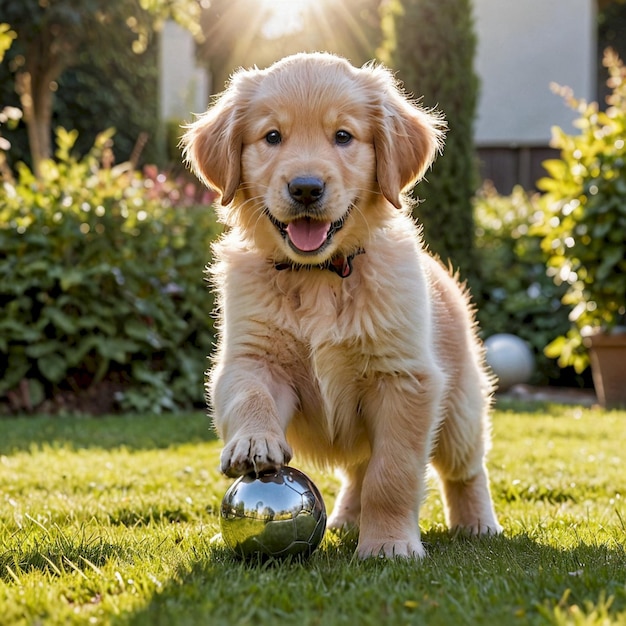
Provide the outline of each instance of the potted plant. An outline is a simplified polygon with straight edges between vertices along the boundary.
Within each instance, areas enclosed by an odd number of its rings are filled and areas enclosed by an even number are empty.
[[[580,373],[591,363],[593,380],[600,403],[608,408],[626,404],[626,69],[616,53],[607,48],[604,55],[604,64],[608,69],[610,94],[607,98],[608,109],[600,112],[598,105],[575,99],[570,89],[556,88],[579,114],[576,123],[581,133],[572,136],[559,128],[553,129],[553,146],[560,149],[560,158],[543,163],[549,175],[538,182],[539,188],[546,193],[541,198],[543,217],[536,230],[542,237],[542,247],[547,256],[547,270],[556,283],[568,285],[562,303],[571,307],[570,320],[572,325],[567,334],[552,341],[545,349],[546,355],[557,359],[561,366],[572,365]],[[610,357],[607,374],[604,368],[604,356]]]

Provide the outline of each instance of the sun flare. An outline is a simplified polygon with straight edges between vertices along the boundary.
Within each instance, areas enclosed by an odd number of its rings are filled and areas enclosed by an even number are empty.
[[[288,33],[298,32],[304,28],[304,16],[307,9],[315,4],[319,0],[261,0],[260,5],[263,12],[267,16],[267,20],[262,29],[263,34],[269,38],[276,38]]]

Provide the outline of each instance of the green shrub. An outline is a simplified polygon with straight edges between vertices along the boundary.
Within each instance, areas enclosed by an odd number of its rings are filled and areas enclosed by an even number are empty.
[[[577,371],[585,370],[589,361],[583,337],[594,332],[609,330],[626,322],[626,69],[615,53],[607,51],[604,62],[609,70],[611,94],[607,99],[610,106],[605,112],[600,112],[597,104],[576,100],[569,90],[561,90],[567,101],[579,114],[577,124],[581,133],[571,135],[558,128],[553,130],[553,145],[560,149],[560,158],[544,163],[549,175],[539,181],[538,185],[545,193],[542,204],[544,209],[541,223],[537,225],[536,232],[543,236],[542,246],[548,258],[548,269],[557,284],[565,287],[562,303],[570,310],[571,327],[547,347],[546,354],[558,358],[561,365],[573,365]]]
[[[384,39],[380,53],[381,59],[393,68],[409,93],[420,99],[425,107],[435,107],[443,112],[449,127],[443,153],[428,172],[424,181],[417,185],[414,194],[422,200],[415,208],[414,214],[424,225],[424,237],[431,250],[460,269],[461,275],[474,285],[475,271],[472,206],[471,202],[478,185],[477,163],[473,139],[473,129],[478,89],[478,79],[474,71],[474,59],[476,43],[470,0],[390,0],[383,3],[383,25]]]
[[[111,148],[111,131],[99,135],[91,151],[79,161],[70,154],[78,133],[59,129],[57,159],[44,162],[40,180],[23,164],[18,165],[16,182],[5,182],[0,198],[0,303],[3,313],[0,323],[0,400],[20,385],[26,384],[36,401],[54,396],[61,389],[86,387],[113,376],[125,384],[119,399],[122,408],[157,411],[192,405],[202,400],[205,359],[212,346],[211,295],[203,279],[203,270],[209,259],[209,241],[217,232],[212,211],[205,207],[181,207],[180,189],[162,176],[146,177],[126,165],[103,167]]]
[[[529,234],[532,226],[540,216],[536,198],[529,197],[521,187],[516,187],[510,196],[501,196],[491,187],[485,187],[476,196],[474,202],[474,217],[476,225],[476,246],[480,271],[479,289],[475,290],[474,295],[478,305],[478,317],[484,338],[497,333],[511,333],[523,338],[534,350],[537,366],[534,382],[544,382],[561,378],[561,372],[555,361],[543,355],[544,347],[569,328],[567,311],[559,304],[565,287],[555,285],[546,273],[545,258],[541,248],[541,238]]]

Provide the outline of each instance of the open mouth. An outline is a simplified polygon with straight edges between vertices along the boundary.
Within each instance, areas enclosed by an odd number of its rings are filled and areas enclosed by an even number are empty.
[[[298,218],[286,224],[276,219],[267,208],[266,213],[270,221],[287,241],[293,250],[298,253],[304,255],[313,255],[318,253],[324,249],[330,242],[335,234],[342,228],[344,224],[349,212],[337,221],[333,222],[314,219],[310,217],[304,217]]]

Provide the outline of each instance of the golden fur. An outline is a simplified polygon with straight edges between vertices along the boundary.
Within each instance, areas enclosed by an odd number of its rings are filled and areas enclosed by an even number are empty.
[[[344,481],[328,526],[359,526],[358,555],[423,556],[417,519],[429,461],[439,473],[448,524],[477,534],[501,531],[492,507],[484,461],[488,438],[488,414],[492,390],[466,295],[453,276],[426,252],[403,195],[423,175],[442,146],[444,126],[440,116],[407,100],[386,68],[372,65],[359,69],[330,54],[301,54],[286,58],[265,70],[240,70],[211,108],[189,126],[183,140],[186,156],[203,182],[222,193],[219,214],[228,231],[214,246],[213,277],[218,296],[220,340],[208,387],[216,428],[225,443],[221,459],[222,470],[230,476],[275,468],[290,461],[293,451],[321,465],[340,469]],[[323,265],[333,259],[345,260],[353,255],[353,272],[344,279]],[[324,234],[332,222],[327,238],[319,247],[289,230],[317,228]],[[301,181],[315,181],[314,197],[300,202]]]

